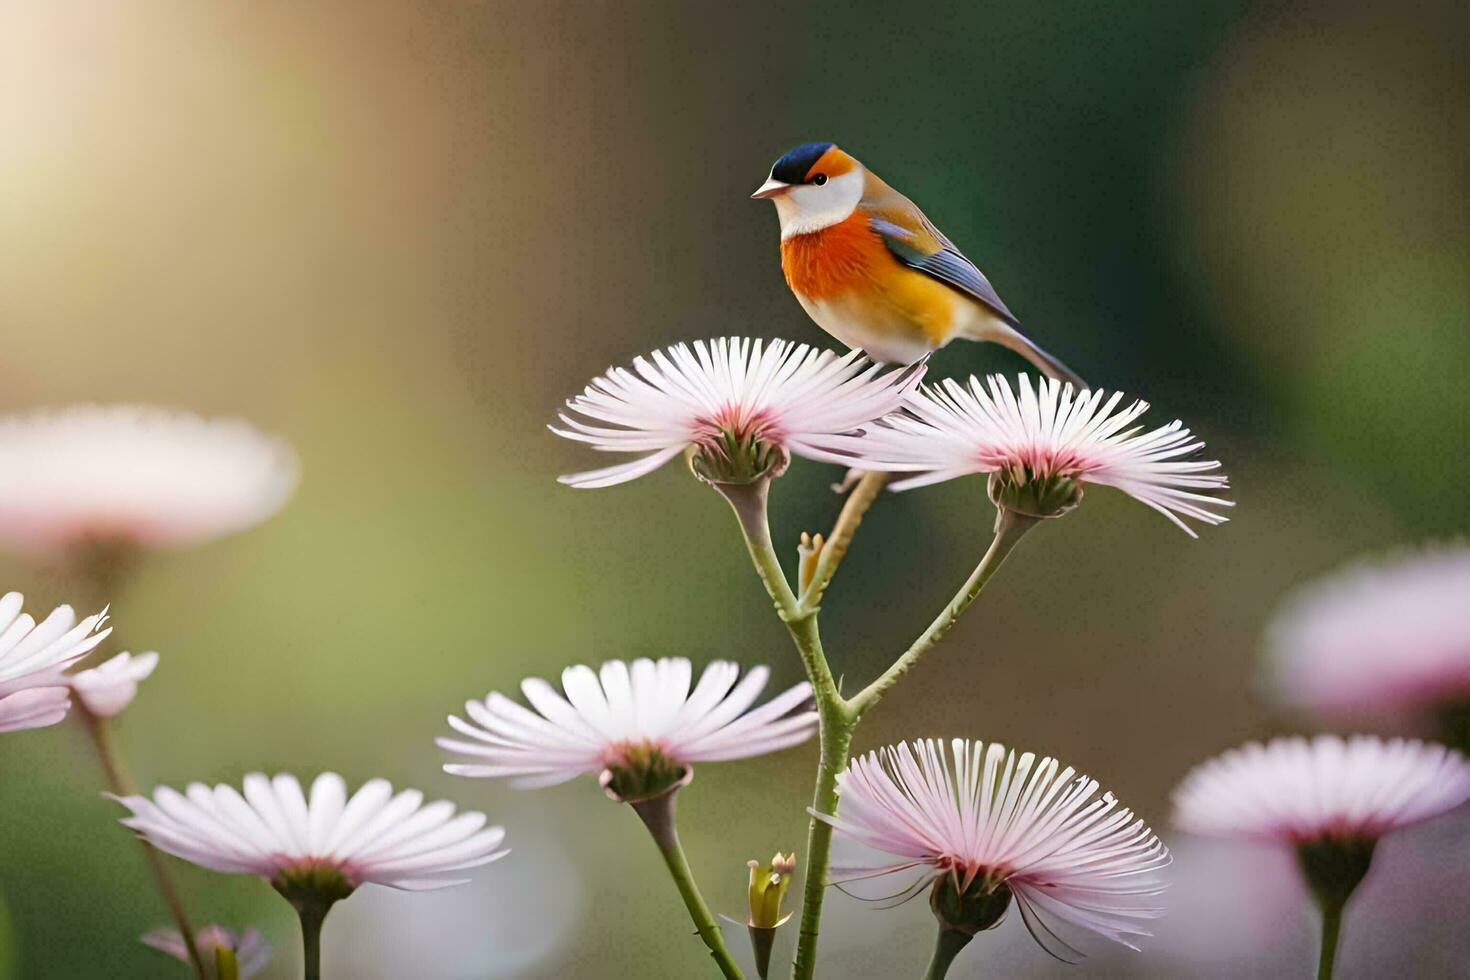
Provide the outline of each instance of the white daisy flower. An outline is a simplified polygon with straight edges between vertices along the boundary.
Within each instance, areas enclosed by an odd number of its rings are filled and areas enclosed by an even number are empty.
[[[1390,832],[1440,815],[1470,799],[1470,765],[1462,755],[1437,744],[1398,739],[1384,740],[1371,736],[1322,735],[1309,739],[1298,737],[1277,738],[1266,744],[1249,743],[1196,767],[1174,792],[1174,822],[1181,829],[1207,835],[1300,845],[1327,839],[1374,841]]]
[[[308,799],[294,775],[246,775],[242,793],[230,785],[191,784],[183,794],[167,787],[155,789],[152,800],[142,796],[117,797],[133,814],[121,821],[163,851],[214,871],[261,876],[285,893],[305,880],[327,881],[345,894],[367,882],[413,891],[466,883],[461,873],[502,857],[503,827],[486,827],[486,815],[475,811],[455,815],[455,805],[443,800],[425,805],[423,793],[413,789],[395,793],[386,780],[371,779],[349,797],[343,777],[329,771],[314,779]]]
[[[195,939],[207,969],[213,966],[215,948],[227,949],[234,953],[238,968],[238,976],[243,980],[262,972],[269,963],[272,950],[257,928],[249,928],[240,932],[218,925],[210,925],[197,931]],[[186,945],[179,931],[175,929],[158,929],[140,936],[140,942],[164,953],[186,964],[190,962]]]
[[[237,420],[208,420],[189,414],[147,407],[86,405],[0,420],[0,538],[0,542],[22,551],[52,553],[92,541],[153,547],[193,545],[256,525],[276,513],[295,490],[298,464],[290,447]]]
[[[692,667],[686,658],[605,662],[598,672],[579,664],[562,673],[562,694],[541,678],[526,679],[520,686],[533,711],[497,692],[466,704],[468,721],[452,715],[448,724],[466,739],[438,738],[440,747],[484,761],[446,764],[446,772],[470,777],[506,777],[519,787],[553,786],[587,773],[602,773],[603,783],[627,800],[672,784],[691,764],[756,756],[799,744],[815,734],[818,715],[808,708],[811,686],[803,681],[755,709],[751,708],[770,676],[766,666],[754,667],[741,678],[739,666],[725,661],[710,662],[691,692]]]
[[[106,621],[106,610],[78,622],[70,605],[58,606],[39,626],[31,616],[22,612],[23,596],[12,591],[0,599],[0,732],[53,725],[62,720],[70,705],[64,669],[86,655],[112,631],[110,627],[93,632]]]
[[[895,876],[908,882],[898,896],[910,897],[932,883],[931,904],[945,929],[971,934],[998,924],[1013,897],[1032,936],[1049,952],[1064,959],[1079,955],[1051,926],[1059,920],[1135,948],[1135,938],[1149,935],[1143,924],[1163,913],[1145,902],[1165,890],[1160,872],[1170,861],[1168,850],[1146,824],[1091,779],[1053,760],[1011,750],[1000,744],[956,739],[951,742],[952,760],[938,739],[903,743],[855,758],[838,778],[839,805],[835,817],[811,811],[839,834],[892,858],[833,867],[833,884]]]
[[[1454,543],[1346,568],[1303,588],[1286,602],[1268,632],[1267,643],[1274,686],[1283,698],[1337,721],[1377,715],[1441,711],[1470,705],[1470,547]]]
[[[882,374],[857,351],[844,355],[779,340],[725,338],[673,346],[634,360],[632,369],[612,367],[567,404],[571,412],[559,416],[565,428],[551,428],[558,434],[608,452],[645,454],[630,462],[560,478],[563,483],[586,488],[612,486],[648,474],[691,447],[699,450],[694,464],[701,477],[716,482],[748,482],[766,473],[779,476],[792,454],[827,462],[850,463],[850,456],[832,449],[834,435],[851,433],[898,408],[922,378],[923,365]]]
[[[135,655],[123,651],[96,667],[72,674],[68,679],[70,685],[88,711],[99,717],[112,717],[124,710],[136,696],[139,682],[150,676],[156,667],[159,655],[154,651]]]
[[[858,457],[851,465],[868,470],[919,473],[891,485],[899,491],[974,474],[992,474],[992,495],[1005,507],[1037,517],[1057,516],[1076,503],[1082,482],[1111,486],[1150,506],[1194,537],[1182,517],[1213,525],[1227,520],[1219,511],[1232,504],[1202,491],[1224,490],[1229,484],[1217,461],[1189,459],[1204,446],[1178,421],[1146,432],[1134,424],[1149,406],[1140,400],[1120,408],[1123,394],[1077,390],[1057,380],[1020,376],[1016,392],[1005,378],[996,374],[983,381],[972,376],[966,385],[950,380],[915,391],[905,406],[908,414],[894,415],[867,429],[862,438],[839,440],[828,448],[844,449]]]

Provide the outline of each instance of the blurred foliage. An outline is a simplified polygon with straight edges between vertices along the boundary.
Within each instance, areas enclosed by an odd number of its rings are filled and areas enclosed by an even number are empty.
[[[432,739],[462,700],[579,662],[662,652],[773,663],[780,685],[800,676],[719,500],[674,468],[619,490],[574,493],[551,482],[588,459],[542,429],[557,404],[607,365],[666,342],[737,332],[822,342],[781,283],[771,208],[745,199],[780,152],[802,139],[834,138],[908,193],[984,268],[1036,338],[1094,381],[1145,395],[1203,435],[1237,484],[1237,520],[1190,542],[1157,516],[1104,491],[1031,537],[947,642],[871,717],[856,748],[923,734],[997,738],[1064,757],[1162,825],[1172,782],[1206,752],[1287,726],[1256,689],[1256,637],[1282,589],[1362,551],[1466,528],[1467,289],[1465,12],[1456,4],[1045,4],[642,4],[140,3],[111,7],[68,1],[0,6],[0,331],[0,410],[84,400],[137,400],[245,416],[295,442],[305,465],[299,498],[266,527],[196,552],[154,556],[114,607],[118,649],[159,648],[165,659],[119,730],[141,783],[231,780],[254,768],[382,776],[488,810],[517,850],[454,897],[357,896],[332,914],[326,950],[354,976],[692,976],[705,966],[640,826],[586,782],[529,795],[442,775]],[[170,966],[135,938],[163,918],[79,732],[68,725],[0,743],[0,886],[10,909],[0,953],[28,977],[155,977]],[[985,546],[991,517],[977,481],[885,499],[869,518],[824,608],[829,649],[850,686],[869,677],[933,615]],[[739,915],[748,859],[803,846],[812,749],[702,769],[681,800],[683,836],[712,906]],[[834,895],[826,951],[829,975],[911,973],[931,941],[922,903],[881,914]],[[186,897],[199,920],[261,925],[279,951],[270,977],[293,976],[295,924],[266,885],[179,867]],[[836,510],[830,468],[796,465],[774,493],[778,541],[827,526]],[[1105,952],[1080,972],[1090,976],[1238,976],[1239,961],[1192,962],[1164,919],[1157,953]],[[1405,932],[1365,915],[1346,948],[1440,959],[1458,925],[1442,915]],[[1062,976],[1011,921],[987,947],[995,975]],[[74,595],[76,584],[3,558],[0,576],[38,606]],[[934,359],[938,375],[1021,367],[1007,352],[963,344]],[[1311,940],[1292,932],[1269,955],[1305,963]]]

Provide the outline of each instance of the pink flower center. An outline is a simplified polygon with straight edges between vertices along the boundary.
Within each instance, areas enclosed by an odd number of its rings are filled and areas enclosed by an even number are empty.
[[[759,440],[779,444],[781,435],[778,419],[769,408],[727,402],[713,415],[697,419],[694,424],[694,440],[706,449],[722,450],[725,442],[747,443]]]
[[[1032,479],[1044,480],[1054,477],[1074,479],[1095,469],[1098,464],[1094,458],[1074,447],[1059,447],[1043,443],[1032,442],[986,448],[979,453],[980,462],[988,468],[1011,471],[1020,470]]]

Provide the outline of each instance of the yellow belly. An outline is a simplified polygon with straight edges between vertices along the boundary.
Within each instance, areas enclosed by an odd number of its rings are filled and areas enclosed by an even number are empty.
[[[974,318],[976,304],[944,284],[921,273],[900,266],[878,277],[865,279],[846,290],[818,299],[797,295],[805,309],[818,325],[848,346],[864,350],[874,360],[891,363],[912,363],[949,342]]]

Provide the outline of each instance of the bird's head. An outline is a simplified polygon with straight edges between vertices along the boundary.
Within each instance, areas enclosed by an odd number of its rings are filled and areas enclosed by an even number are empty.
[[[780,157],[774,164],[766,181],[751,197],[758,199],[770,199],[776,206],[784,238],[816,231],[842,221],[851,215],[863,196],[865,172],[862,164],[831,142],[820,141],[801,144]]]

